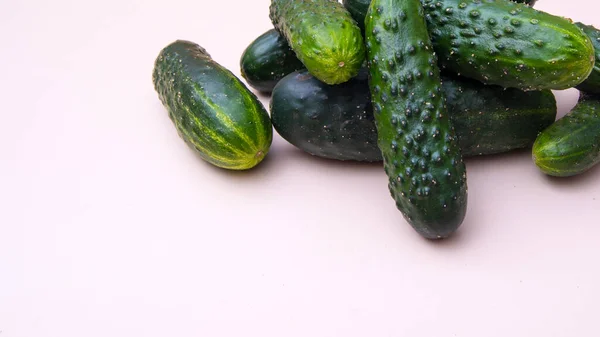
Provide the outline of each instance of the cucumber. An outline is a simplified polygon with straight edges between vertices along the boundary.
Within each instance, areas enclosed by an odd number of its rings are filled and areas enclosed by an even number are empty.
[[[537,0],[510,0],[515,2],[518,3],[523,3],[529,5],[531,7],[533,7],[535,4]]]
[[[424,0],[428,22],[432,26],[431,33],[433,43],[440,55],[441,67],[485,83],[530,90],[549,89],[565,89],[573,87],[584,81],[593,69],[595,56],[593,46],[588,36],[568,20],[536,10],[526,5],[516,3],[506,0]]]
[[[434,49],[438,55],[441,68],[463,76],[472,78],[484,83],[530,90],[554,89],[559,90],[575,87],[586,79],[594,67],[594,50],[589,37],[567,19],[536,10],[524,4],[519,4],[506,0],[421,0],[425,9],[425,13]],[[358,0],[347,7],[353,9],[353,16],[358,22],[363,15],[360,11],[366,0]]]
[[[304,65],[300,62],[285,40],[275,29],[271,29],[260,36],[256,39],[246,48],[241,57],[240,62],[241,74],[249,86],[263,93],[270,93],[277,82],[287,75],[297,70],[303,69]]]
[[[365,26],[365,17],[369,7],[371,0],[343,0],[342,2],[344,7],[346,8],[352,17],[358,24],[361,30],[364,32]]]
[[[218,167],[234,170],[250,169],[260,163],[267,154],[272,141],[272,128],[268,113],[253,93],[236,77],[228,70],[213,60],[203,47],[189,41],[177,40],[161,50],[155,62],[153,73],[153,83],[160,99],[165,107],[181,138],[193,149],[197,151],[202,159]]]
[[[368,83],[368,70],[364,67],[356,77],[344,83],[336,85],[328,85],[318,80],[307,71],[303,70],[290,74],[282,79],[274,88],[270,104],[271,118],[275,130],[286,140],[293,145],[311,154],[321,157],[342,160],[371,161],[382,161],[381,152],[377,145],[377,135],[370,98]]]
[[[365,59],[365,47],[360,29],[350,15],[341,4],[333,0],[272,0],[270,8],[270,18],[275,27],[285,38],[289,45],[295,52],[298,58],[315,77],[328,84],[337,84],[345,82],[357,74]]]
[[[374,0],[370,5],[365,22],[366,31],[367,61],[369,69],[369,82],[379,146],[384,162],[384,168],[389,178],[389,188],[398,208],[413,228],[425,238],[436,239],[448,237],[460,226],[466,214],[467,198],[467,183],[465,167],[454,130],[449,120],[436,57],[432,47],[424,17],[423,8],[419,0]]]
[[[576,87],[579,90],[590,93],[600,94],[600,31],[591,25],[586,25],[582,23],[578,22],[574,24],[582,29],[585,34],[590,38],[593,44],[595,51],[595,64],[593,69],[591,73],[585,81]]]
[[[551,176],[566,177],[581,174],[600,162],[600,98],[585,93],[580,95],[580,99],[572,111],[543,131],[535,141],[532,151],[534,162],[542,172]]]
[[[344,6],[358,24],[360,28],[364,31],[364,23],[366,14],[371,0],[343,0],[342,2]],[[511,0],[515,2],[528,4],[531,8],[535,4],[536,0]]]
[[[345,83],[331,86],[319,81],[304,70],[295,72],[282,79],[276,86],[272,94],[271,105],[271,117],[274,128],[283,138],[293,145],[315,156],[338,160],[366,161],[370,162],[382,160],[381,153],[377,145],[377,136],[367,78],[367,71],[363,68],[358,76]],[[446,97],[450,119],[455,128],[461,150],[462,156],[472,156],[494,154],[531,146],[539,133],[555,121],[557,112],[556,101],[550,90],[525,92],[517,89],[507,89],[497,86],[485,86],[474,80],[442,76],[442,90]]]

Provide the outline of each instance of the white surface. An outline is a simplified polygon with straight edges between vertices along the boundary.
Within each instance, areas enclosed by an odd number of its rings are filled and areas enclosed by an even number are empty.
[[[387,191],[385,174],[378,164],[346,164],[311,158],[276,136],[267,160],[248,173],[225,172],[200,161],[178,137],[152,87],[151,74],[154,59],[162,47],[179,37],[200,43],[221,63],[239,75],[238,59],[247,44],[270,27],[267,1],[166,1],[108,0],[96,2],[59,0],[55,1],[3,1],[0,5],[2,122],[0,132],[0,337],[219,336],[411,336],[510,337],[600,336],[597,319],[600,308],[600,168],[570,180],[548,179],[536,170],[528,151],[468,161],[469,207],[466,222],[454,238],[437,244],[421,239],[402,219]],[[538,8],[589,23],[600,24],[598,4],[591,0],[540,0]],[[557,92],[561,117],[575,104],[575,90]]]

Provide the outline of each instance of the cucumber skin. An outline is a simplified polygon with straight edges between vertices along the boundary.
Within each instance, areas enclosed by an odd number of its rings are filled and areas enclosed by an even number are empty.
[[[591,73],[585,81],[577,86],[577,89],[589,93],[600,94],[600,31],[591,25],[586,25],[582,23],[578,22],[574,24],[583,30],[583,31],[590,39],[594,47],[595,51],[595,64],[593,69]]]
[[[181,138],[206,161],[218,167],[233,170],[244,170],[252,168],[262,161],[268,152],[272,141],[272,127],[268,113],[254,94],[230,71],[213,60],[203,47],[189,41],[177,40],[161,50],[155,62],[153,73],[153,83],[160,99],[165,107]]]
[[[240,64],[241,74],[246,81],[248,85],[262,93],[270,93],[273,89],[277,82],[287,75],[297,70],[304,69],[304,65],[298,59],[285,40],[274,28],[264,33],[253,41],[244,51],[240,59]]]
[[[438,239],[447,237],[457,230],[466,216],[467,200],[466,171],[455,134],[448,117],[436,57],[430,42],[422,6],[419,0],[374,0],[370,5],[365,22],[366,31],[367,63],[369,70],[369,83],[378,137],[378,145],[382,153],[385,171],[389,178],[389,190],[403,216],[419,234],[428,239]]]
[[[559,177],[567,177],[577,175],[585,172],[600,162],[600,97],[582,94],[574,109],[542,132],[535,141],[532,151],[533,159],[535,163],[541,171],[548,175]]]
[[[366,72],[363,68],[358,76],[343,84],[331,86],[319,81],[304,70],[295,72],[287,76],[278,83],[273,92],[270,107],[272,123],[276,131],[291,144],[313,155],[329,159],[373,162],[382,160],[381,153],[377,145],[377,133],[374,120]],[[494,154],[531,146],[540,132],[555,121],[557,112],[556,101],[550,90],[525,92],[517,89],[507,89],[497,86],[485,86],[474,80],[442,76],[442,90],[446,97],[449,115],[456,132],[463,157]]]
[[[328,84],[337,84],[345,82],[357,75],[365,59],[365,47],[361,31],[346,9],[339,2],[332,0],[272,0],[270,7],[270,18],[276,30],[283,35],[298,58],[315,77]]]
[[[587,78],[594,66],[594,51],[591,40],[577,27],[566,19],[536,10],[524,4],[519,4],[506,0],[421,0],[424,7],[427,21],[434,49],[438,55],[441,68],[462,76],[473,78],[484,83],[517,88],[524,90],[565,89],[577,86]],[[346,0],[345,4],[356,20],[360,21],[367,14],[363,10],[368,0]],[[546,25],[552,25],[558,28],[553,28]]]

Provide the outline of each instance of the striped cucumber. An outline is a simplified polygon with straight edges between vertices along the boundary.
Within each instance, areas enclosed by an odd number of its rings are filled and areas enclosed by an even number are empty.
[[[369,85],[371,93],[375,122],[378,134],[378,145],[382,153],[385,171],[389,178],[389,188],[398,208],[416,231],[426,238],[435,239],[448,237],[460,226],[466,214],[467,198],[467,183],[465,167],[454,130],[449,120],[436,57],[432,47],[424,16],[423,8],[419,0],[375,0],[370,4],[365,21],[366,30],[367,60],[369,71]]]
[[[270,17],[275,27],[286,39],[289,45],[295,52],[298,58],[315,77],[328,84],[336,84],[345,82],[356,75],[364,61],[365,55],[364,43],[360,29],[345,8],[338,2],[334,0],[271,0]]]
[[[261,162],[269,150],[272,140],[272,127],[268,114],[257,98],[235,75],[212,59],[205,49],[192,42],[181,40],[177,40],[161,50],[155,62],[153,73],[153,83],[159,97],[181,137],[191,148],[195,149],[204,160],[218,167],[234,170],[243,170],[251,168]]]

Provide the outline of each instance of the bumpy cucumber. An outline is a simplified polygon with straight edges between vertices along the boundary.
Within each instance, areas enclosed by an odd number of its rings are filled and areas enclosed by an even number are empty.
[[[416,231],[426,238],[434,239],[448,237],[460,226],[466,214],[467,194],[466,172],[456,136],[449,120],[437,62],[428,33],[422,6],[419,0],[374,0],[370,5],[365,22],[366,31],[367,61],[369,69],[369,86],[371,91],[375,122],[378,134],[378,145],[382,153],[385,171],[389,178],[389,188],[398,208]]]
[[[196,150],[203,159],[218,167],[234,170],[242,170],[254,167],[264,158],[270,147],[272,139],[272,126],[267,112],[254,94],[233,74],[210,57],[206,50],[192,42],[179,40],[170,44],[160,52],[155,62],[153,73],[153,83],[161,101],[168,111],[170,117],[182,139],[191,147]]]
[[[371,0],[342,0],[343,4],[351,15],[355,20],[358,24],[360,28],[364,31],[364,23],[366,14]],[[528,4],[531,8],[535,4],[536,0],[511,0],[515,2]]]
[[[273,126],[280,135],[293,145],[313,155],[329,159],[361,161],[382,161],[381,152],[377,145],[377,134],[372,111],[366,71],[361,71],[358,76],[343,84],[330,86],[318,80],[303,70],[292,73],[281,80],[274,89],[271,102],[271,115]],[[442,90],[446,97],[450,119],[455,128],[461,150],[462,156],[470,156],[494,154],[531,146],[539,133],[555,121],[557,112],[556,101],[550,90],[525,92],[517,89],[507,89],[497,86],[485,86],[474,80],[442,76]]]
[[[298,58],[315,77],[328,84],[336,84],[345,82],[356,75],[364,61],[365,55],[365,47],[360,29],[345,8],[335,0],[272,0],[270,8],[270,17],[275,27],[286,39],[289,45],[295,52]]]
[[[424,0],[428,23],[433,27],[431,34],[434,45],[440,56],[441,67],[485,83],[530,90],[549,89],[566,89],[576,86],[587,78],[594,66],[594,50],[590,40],[579,28],[566,19],[538,11],[528,6],[505,0]]]
[[[585,94],[581,94],[579,101],[572,111],[543,131],[535,141],[532,152],[534,161],[541,171],[549,175],[563,177],[581,174],[600,162],[600,98]]]
[[[297,70],[303,69],[304,65],[300,62],[285,40],[275,29],[271,29],[260,36],[256,39],[245,49],[240,60],[241,73],[248,85],[261,92],[266,93],[270,93],[277,82],[287,75]]]
[[[586,80],[582,83],[577,86],[579,90],[590,93],[600,94],[600,31],[591,25],[587,25],[578,22],[576,25],[583,30],[584,33],[589,36],[593,44],[595,51],[595,64],[593,70]]]
[[[478,80],[484,83],[519,88],[524,90],[563,89],[575,87],[587,78],[594,66],[594,50],[590,39],[576,26],[566,19],[536,10],[524,4],[519,4],[506,0],[421,0],[424,6],[432,42],[442,68],[460,75]],[[360,11],[367,0],[358,0],[347,7],[353,9],[353,17],[359,22],[361,15]]]

